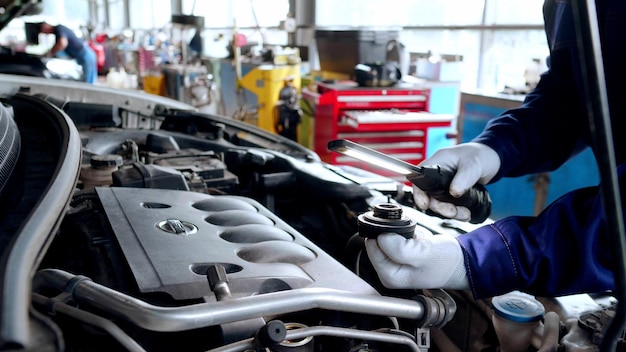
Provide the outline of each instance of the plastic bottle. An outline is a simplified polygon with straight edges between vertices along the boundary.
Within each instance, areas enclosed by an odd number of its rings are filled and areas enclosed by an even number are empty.
[[[110,69],[106,77],[106,84],[108,87],[115,88],[121,88],[122,83],[121,82],[121,77],[117,69],[115,68],[110,68]]]
[[[500,352],[524,352],[528,350],[534,331],[539,325],[545,313],[545,307],[537,300],[532,296],[519,292],[515,291],[501,296],[493,297],[492,302],[493,309],[492,322],[500,344]]]

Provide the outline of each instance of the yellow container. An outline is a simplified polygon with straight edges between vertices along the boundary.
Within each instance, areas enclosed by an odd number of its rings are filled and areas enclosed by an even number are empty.
[[[143,90],[147,93],[163,96],[166,96],[165,83],[165,75],[146,75],[143,79]]]

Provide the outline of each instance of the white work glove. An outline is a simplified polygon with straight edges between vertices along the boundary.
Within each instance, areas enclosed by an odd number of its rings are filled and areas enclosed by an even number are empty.
[[[430,289],[443,288],[459,290],[469,289],[469,285],[464,264],[463,255],[460,245],[456,239],[449,235],[435,235],[418,227],[413,237],[409,239],[394,233],[387,233],[379,235],[376,239],[366,238],[365,245],[370,261],[375,269],[381,282],[385,287],[393,289]]]
[[[442,169],[457,171],[450,185],[449,192],[453,197],[460,197],[477,183],[484,184],[488,183],[497,173],[501,164],[499,156],[493,149],[486,145],[474,142],[470,142],[439,149],[429,158],[423,161],[419,165],[429,166],[434,165],[440,165]],[[429,208],[433,211],[447,218],[468,221],[472,217],[468,208],[437,200],[429,196],[423,191],[413,184],[414,200],[418,209],[425,210]]]

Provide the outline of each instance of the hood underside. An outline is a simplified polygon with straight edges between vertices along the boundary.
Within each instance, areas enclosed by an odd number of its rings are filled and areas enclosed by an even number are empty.
[[[0,0],[0,8],[4,10],[0,12],[0,30],[4,29],[14,18],[27,15],[36,15],[42,13],[42,0]]]

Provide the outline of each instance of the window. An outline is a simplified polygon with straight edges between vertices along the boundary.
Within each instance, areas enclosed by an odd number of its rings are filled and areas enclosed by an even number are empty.
[[[130,24],[130,28],[141,30],[149,30],[157,28],[162,28],[168,24],[171,20],[171,13],[170,9],[171,5],[171,0],[133,0],[128,2],[129,10],[131,14],[143,14],[140,16],[129,16]]]
[[[488,6],[486,7],[485,24],[504,24],[508,25],[523,24],[525,25],[530,24],[543,25],[542,8],[544,0],[487,0]]]
[[[288,0],[242,0],[220,1],[206,1],[182,0],[182,9],[184,14],[192,14],[205,17],[205,28],[231,28],[235,24],[233,19],[236,19],[236,23],[238,27],[278,27],[280,21],[285,19],[289,10],[289,4]]]
[[[535,58],[540,59],[544,65],[548,52],[545,36],[543,30],[542,8],[543,0],[417,0],[413,1],[399,0],[347,0],[339,2],[334,0],[316,0],[316,25],[325,27],[340,26],[402,26],[400,38],[409,52],[457,55],[463,56],[461,84],[464,90],[472,90],[476,89],[498,91],[506,85],[522,85],[525,67]]]
[[[205,28],[224,28],[231,27],[233,23],[232,5],[231,1],[206,1],[184,0],[182,3],[182,10],[183,14],[189,14],[197,16],[203,16],[205,19]]]
[[[273,30],[267,28],[278,28],[281,21],[287,17],[289,10],[289,0],[250,0],[208,1],[182,0],[182,13],[205,17],[205,30],[202,34],[207,38],[215,38],[222,33],[230,36],[235,23],[240,32],[248,37],[248,42],[278,44],[276,45],[286,44],[287,40],[285,32],[281,30]]]
[[[331,0],[316,0],[316,20],[318,26],[335,26],[339,25],[350,26],[413,26],[436,25],[465,25],[481,23],[485,0],[418,0],[414,1],[398,0],[345,0],[341,1]]]

